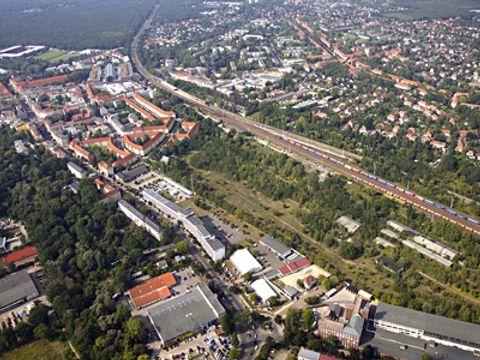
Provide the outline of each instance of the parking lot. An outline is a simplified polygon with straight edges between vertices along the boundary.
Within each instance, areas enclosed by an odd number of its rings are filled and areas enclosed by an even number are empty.
[[[152,343],[148,345],[159,359],[184,359],[188,356],[200,359],[209,359],[222,360],[227,359],[229,350],[231,349],[230,338],[218,335],[213,329],[211,329],[205,333],[195,335],[184,340],[173,346],[170,346],[164,349],[152,347]]]
[[[150,171],[136,179],[131,185],[134,188],[140,191],[149,188],[160,193],[168,194],[174,198],[176,202],[183,201],[189,199],[193,195],[190,191],[179,184],[176,184],[173,180],[169,179],[154,171]]]
[[[277,255],[268,248],[260,243],[259,241],[258,243],[256,243],[255,247],[258,252],[258,259],[264,267],[266,269],[278,269],[285,265],[285,262],[277,257]]]
[[[245,241],[246,235],[239,229],[233,227],[214,215],[212,216],[206,216],[201,219],[212,229],[215,234],[224,244],[228,245],[232,245],[241,243]]]

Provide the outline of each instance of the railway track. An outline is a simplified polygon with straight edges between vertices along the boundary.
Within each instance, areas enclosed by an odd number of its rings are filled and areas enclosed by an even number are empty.
[[[143,66],[138,55],[138,46],[144,32],[151,24],[160,6],[156,6],[152,11],[150,15],[133,39],[130,50],[132,59],[137,71],[148,81],[155,86],[186,102],[195,107],[204,114],[215,120],[219,120],[242,131],[251,133],[258,139],[266,142],[288,153],[295,153],[309,161],[325,167],[350,179],[410,205],[420,211],[437,219],[442,219],[459,226],[463,230],[470,232],[480,238],[480,226],[478,220],[466,216],[452,209],[408,191],[396,185],[358,169],[336,160],[334,158],[355,161],[361,159],[359,155],[350,153],[318,142],[265,125],[226,110],[207,104],[202,100],[188,93],[153,75]]]

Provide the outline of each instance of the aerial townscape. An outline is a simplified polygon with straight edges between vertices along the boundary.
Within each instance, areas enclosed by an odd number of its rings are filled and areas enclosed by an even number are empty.
[[[95,0],[59,1],[4,0],[0,5],[0,293],[0,360],[46,359],[184,360],[371,360],[473,360],[480,357],[480,2],[476,0]]]

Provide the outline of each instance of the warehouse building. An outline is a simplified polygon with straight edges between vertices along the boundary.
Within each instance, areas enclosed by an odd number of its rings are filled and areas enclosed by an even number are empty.
[[[262,266],[248,250],[249,249],[240,249],[233,253],[230,260],[237,271],[242,276],[248,273],[260,272],[263,268]]]
[[[413,310],[383,303],[379,303],[376,309],[374,317],[374,323],[376,327],[383,330],[416,338],[435,343],[453,347],[472,352],[480,352],[480,326],[473,324]]]
[[[274,238],[270,236],[265,236],[260,239],[261,244],[262,244],[268,248],[273,252],[280,258],[284,259],[288,257],[292,252],[291,248],[288,247],[275,238]]]
[[[168,344],[182,337],[192,335],[218,321],[221,316],[225,313],[225,309],[218,300],[215,294],[204,284],[198,284],[194,290],[166,301],[156,306],[147,312],[148,318],[160,339],[163,344]]]
[[[124,200],[119,200],[118,204],[121,211],[131,220],[138,226],[143,228],[155,238],[159,241],[162,239],[163,231],[161,227],[156,223],[145,215],[140,212],[134,207],[130,204]]]
[[[32,300],[36,298],[40,295],[30,274],[25,270],[23,271],[19,271],[6,276],[0,279],[0,313],[10,310],[24,303]]]

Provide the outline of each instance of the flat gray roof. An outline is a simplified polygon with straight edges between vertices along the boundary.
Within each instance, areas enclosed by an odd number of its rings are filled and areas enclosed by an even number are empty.
[[[194,290],[166,301],[148,311],[148,315],[164,343],[166,343],[184,334],[202,327],[218,319],[225,313],[225,310],[216,297],[205,284],[199,284]]]
[[[30,300],[39,296],[39,292],[36,287],[28,271],[22,270],[6,276],[0,280],[0,311],[4,308],[10,305],[23,300]]]
[[[291,253],[291,248],[288,247],[282,243],[277,239],[270,236],[263,236],[260,241],[266,246],[270,248],[275,252],[280,255],[283,255]]]
[[[447,318],[443,317],[383,303],[379,303],[377,307],[374,319],[401,325],[407,327],[424,330],[425,334],[435,337],[446,339],[456,342],[473,346],[480,347],[480,326],[470,323]]]

